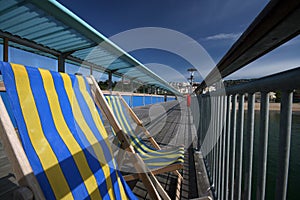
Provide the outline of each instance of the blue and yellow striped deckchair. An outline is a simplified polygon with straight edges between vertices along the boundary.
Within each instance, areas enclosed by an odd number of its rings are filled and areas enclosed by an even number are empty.
[[[18,140],[18,136],[9,119],[1,98],[0,99],[0,132],[15,169],[16,177],[21,185],[29,187],[33,192],[36,199],[137,199],[124,180],[117,168],[111,149],[107,134],[94,103],[87,81],[84,77],[49,71],[42,69],[27,67],[20,65],[1,62],[0,67],[3,77],[4,84],[12,106],[14,116],[17,122],[18,133],[21,140],[22,146]]]

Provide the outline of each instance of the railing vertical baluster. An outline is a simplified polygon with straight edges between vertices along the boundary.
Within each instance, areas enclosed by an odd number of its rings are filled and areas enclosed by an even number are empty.
[[[281,102],[280,124],[279,141],[278,152],[279,150],[278,171],[276,185],[276,200],[286,199],[287,188],[288,176],[289,165],[290,149],[291,134],[292,112],[292,97],[293,93],[285,91],[282,93]]]
[[[215,186],[215,182],[214,178],[215,178],[214,170],[215,166],[214,167],[215,161],[215,150],[213,140],[214,142],[215,134],[215,108],[214,97],[212,97],[212,109],[211,113],[212,117],[211,116],[212,120],[212,128],[211,132],[212,136],[211,144],[212,152],[212,182],[213,186]]]
[[[257,148],[259,148],[258,153],[259,151],[258,160],[258,173],[257,178],[258,176],[257,184],[256,199],[260,200],[264,200],[265,198],[266,175],[267,165],[267,155],[268,135],[269,115],[269,94],[266,92],[262,92],[261,95],[260,119],[259,147]]]
[[[230,138],[231,134],[230,133],[231,115],[230,116],[231,110],[231,106],[230,108],[231,102],[231,95],[228,95],[226,104],[227,102],[226,120],[226,139],[227,137],[226,144],[226,168],[225,185],[225,200],[228,200],[229,196],[229,178],[230,170],[229,166],[230,162]]]
[[[231,158],[230,167],[231,171],[230,176],[231,174],[230,183],[230,200],[233,200],[234,198],[234,186],[235,168],[235,157],[236,139],[236,113],[237,95],[235,94],[234,93],[232,101],[231,124],[231,144],[232,142],[231,149]]]
[[[224,198],[225,188],[225,181],[226,177],[225,172],[226,154],[226,134],[226,123],[227,103],[226,99],[227,100],[226,96],[222,96],[222,103],[223,107],[222,112],[223,110],[222,117],[222,125],[223,123],[222,130],[222,164],[222,168],[221,177],[222,177],[221,182],[221,186],[220,199],[222,200],[226,198]]]
[[[214,187],[215,185],[215,190],[216,198],[218,194],[217,193],[217,188],[218,190],[217,186],[218,182],[217,184],[218,178],[218,129],[219,125],[218,118],[219,113],[218,112],[218,99],[216,95],[215,100],[215,135],[214,133],[215,137],[215,146],[214,144],[215,152],[215,180]]]
[[[244,190],[244,195],[243,199],[248,200],[252,199],[251,198],[252,178],[252,171],[253,155],[253,151],[254,131],[254,112],[255,94],[249,92],[248,96],[248,100],[247,117],[247,128],[245,138],[246,136],[245,145],[245,171]]]
[[[242,172],[243,154],[243,139],[244,111],[244,94],[240,94],[239,97],[238,113],[237,120],[237,131],[236,129],[237,135],[237,161],[236,159],[237,165],[237,176],[235,182],[235,192],[236,198],[234,199],[241,199],[241,194]]]
[[[196,98],[198,102],[199,110],[199,114],[198,129],[197,131],[198,135],[197,146],[197,150],[200,150],[200,148],[202,141],[202,124],[203,113],[202,104],[202,100],[201,96],[197,97],[196,95]],[[201,112],[202,114],[200,114]]]
[[[220,200],[221,194],[221,175],[222,157],[222,143],[223,139],[222,128],[222,110],[222,96],[218,96],[219,102],[219,109],[218,111],[219,115],[218,120],[219,128],[218,132],[219,131],[218,155],[218,180],[217,191],[218,197]]]
[[[216,149],[216,169],[215,167],[216,181],[215,185],[216,197],[218,198],[219,195],[218,190],[218,184],[219,172],[219,168],[218,170],[219,166],[219,124],[220,126],[219,119],[219,99],[217,95],[216,98],[216,134],[215,132],[216,138],[215,137],[216,141],[215,147]]]

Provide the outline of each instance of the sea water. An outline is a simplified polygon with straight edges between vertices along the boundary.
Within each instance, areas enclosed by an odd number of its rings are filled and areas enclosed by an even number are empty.
[[[276,182],[278,161],[279,153],[282,149],[279,145],[279,137],[280,115],[280,111],[270,111],[269,116],[269,123],[268,146],[267,169],[266,192],[266,199],[271,200],[275,199],[276,187]],[[292,119],[292,127],[290,157],[288,184],[287,199],[296,200],[300,199],[300,195],[299,191],[300,185],[300,112],[293,112]],[[257,173],[257,165],[259,145],[259,111],[255,111],[255,121],[254,144],[253,171],[253,178],[252,195],[252,199],[256,199]],[[245,122],[247,115],[245,112]],[[244,140],[246,134],[244,130]],[[245,128],[247,126],[245,123]]]

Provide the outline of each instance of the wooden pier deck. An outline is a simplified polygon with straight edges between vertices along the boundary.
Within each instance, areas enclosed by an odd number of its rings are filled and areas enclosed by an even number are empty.
[[[155,139],[162,147],[170,145],[176,146],[181,144],[185,145],[185,161],[183,170],[179,171],[183,174],[183,179],[181,189],[180,199],[197,199],[208,196],[212,197],[212,193],[208,190],[209,184],[203,162],[199,157],[194,158],[194,154],[196,130],[192,122],[192,118],[190,111],[185,102],[172,101],[172,102],[150,105],[143,107],[138,107],[133,109],[138,116],[144,123]],[[13,192],[18,186],[15,179],[9,162],[6,156],[0,141],[0,199],[13,199]],[[156,176],[172,199],[175,199],[177,179],[177,177],[171,173],[167,173]],[[150,199],[148,194],[141,181],[134,181],[129,183],[134,192],[139,199]],[[195,160],[197,164],[195,169]]]

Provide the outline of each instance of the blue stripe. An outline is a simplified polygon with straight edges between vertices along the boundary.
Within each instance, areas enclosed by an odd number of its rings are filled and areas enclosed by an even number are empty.
[[[18,94],[16,89],[15,80],[14,74],[11,67],[9,63],[4,63],[0,62],[1,66],[2,64],[1,70],[5,84],[7,93],[10,99],[12,104],[12,108],[15,118],[17,122],[18,129],[23,146],[32,168],[35,175],[40,185],[45,196],[49,199],[55,199],[54,193],[46,176],[44,172],[40,161],[33,147],[28,134],[25,122],[20,105]]]
[[[53,96],[47,97],[45,90],[43,86],[43,81],[41,76],[37,68],[27,68],[28,75],[30,79],[31,90],[33,94],[40,118],[43,131],[50,145],[58,160],[60,166],[68,184],[73,195],[75,199],[80,199],[88,197],[88,193],[79,171],[72,155],[65,144],[55,126],[52,116],[52,114],[48,100],[48,98],[56,98]]]

